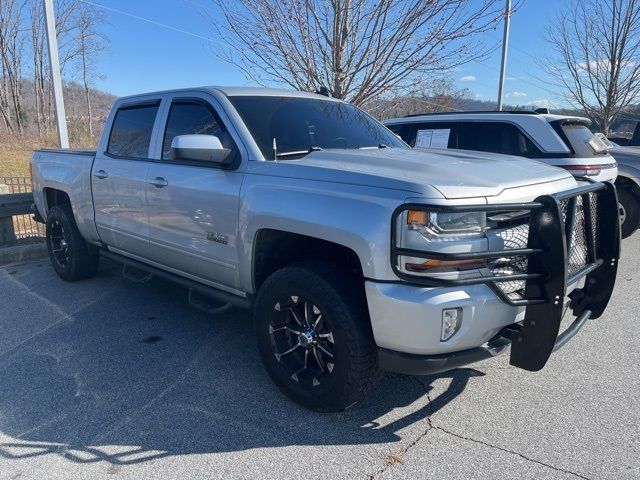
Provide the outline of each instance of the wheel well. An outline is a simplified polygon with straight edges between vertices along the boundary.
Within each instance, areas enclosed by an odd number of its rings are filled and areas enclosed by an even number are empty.
[[[627,188],[639,198],[640,198],[640,186],[634,181],[628,178],[622,176],[618,176],[615,182],[616,188]]]
[[[44,191],[46,201],[47,209],[49,209],[54,206],[65,205],[70,205],[71,203],[70,199],[67,193],[63,191],[55,189],[50,188],[46,188]]]
[[[269,229],[264,229],[258,232],[254,246],[253,278],[255,291],[257,292],[267,277],[276,271],[288,265],[306,260],[320,260],[333,263],[355,277],[362,279],[363,275],[361,264],[357,254],[349,248],[339,244],[304,235]]]

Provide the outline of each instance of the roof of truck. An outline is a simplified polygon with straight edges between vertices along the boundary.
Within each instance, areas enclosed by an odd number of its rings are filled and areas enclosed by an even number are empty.
[[[122,99],[133,99],[143,96],[164,95],[169,94],[202,91],[217,91],[227,96],[272,96],[306,98],[315,98],[329,100],[340,101],[340,100],[310,92],[306,92],[290,89],[267,88],[259,87],[225,86],[201,86],[187,88],[148,92],[122,97]]]

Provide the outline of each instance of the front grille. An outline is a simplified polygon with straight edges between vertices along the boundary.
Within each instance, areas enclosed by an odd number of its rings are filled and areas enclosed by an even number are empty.
[[[522,274],[527,272],[528,261],[526,256],[516,256],[514,257],[506,257],[489,260],[489,268],[493,275]],[[529,227],[528,223],[519,225],[496,231],[496,235],[502,240],[504,250],[527,248]],[[507,282],[497,282],[496,284],[510,299],[515,300],[523,298],[525,285],[525,281],[511,281]]]
[[[567,232],[568,263],[567,268],[567,272],[569,276],[574,275],[589,264],[595,261],[589,247],[587,235],[591,235],[597,252],[597,236],[595,230],[598,218],[598,198],[596,193],[590,193],[588,202],[584,201],[582,196],[561,200],[560,205],[563,223],[565,227],[565,232],[571,226],[571,232]],[[568,225],[572,216],[573,218],[573,224]],[[588,222],[590,220],[591,227],[589,233]]]
[[[596,260],[593,256],[592,251],[597,251],[597,238],[596,227],[599,215],[599,203],[598,198],[599,192],[590,192],[588,196],[588,201],[584,201],[582,196],[578,196],[567,199],[563,199],[559,201],[562,224],[566,235],[567,255],[567,276],[571,277]],[[521,274],[527,273],[528,261],[526,256],[491,259],[488,264],[490,272],[494,275]],[[528,222],[523,224],[496,231],[495,235],[501,238],[503,243],[503,249],[526,248],[528,243],[529,227]],[[496,286],[511,300],[524,299],[525,281],[510,281],[508,282],[496,282]],[[594,248],[590,249],[587,235],[591,236]]]

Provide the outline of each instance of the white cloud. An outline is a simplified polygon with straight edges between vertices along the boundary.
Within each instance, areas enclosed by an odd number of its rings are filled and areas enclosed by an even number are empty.
[[[506,97],[509,98],[520,98],[527,97],[527,95],[525,92],[513,91],[514,92],[510,92],[506,93]]]
[[[595,71],[600,72],[604,71],[609,72],[611,69],[611,62],[608,60],[595,60],[589,62],[589,66],[591,71]],[[629,60],[621,62],[620,66],[622,69],[635,67],[636,62]],[[579,71],[587,71],[587,62],[581,62],[576,65]]]
[[[475,99],[481,99],[485,97],[485,95],[480,93],[476,93],[474,96]]]
[[[555,108],[556,104],[552,101],[548,99],[537,99],[527,103],[526,105],[535,107],[536,108]]]
[[[476,81],[476,77],[473,75],[468,75],[461,77],[459,80],[462,82],[471,82]]]

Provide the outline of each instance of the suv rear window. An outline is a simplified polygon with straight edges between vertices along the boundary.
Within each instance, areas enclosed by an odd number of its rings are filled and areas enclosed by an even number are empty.
[[[577,157],[590,157],[603,155],[607,154],[608,149],[605,144],[592,133],[587,126],[581,123],[554,123],[552,127],[559,133],[561,137],[573,151]]]
[[[110,135],[107,149],[107,153],[118,157],[139,158],[148,158],[149,149],[152,132],[156,116],[159,106],[159,101],[155,103],[123,107],[118,110],[115,117]]]

